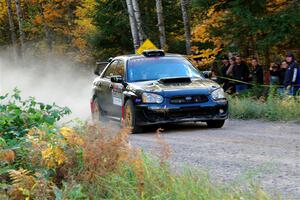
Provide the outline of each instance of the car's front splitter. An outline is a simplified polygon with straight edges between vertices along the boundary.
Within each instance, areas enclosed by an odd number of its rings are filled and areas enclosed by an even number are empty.
[[[212,120],[226,120],[228,117],[228,104],[226,100],[222,102],[211,102],[206,104],[190,105],[182,105],[178,106],[170,105],[141,105],[136,107],[137,115],[137,125],[149,125],[170,123],[179,122],[207,121]]]

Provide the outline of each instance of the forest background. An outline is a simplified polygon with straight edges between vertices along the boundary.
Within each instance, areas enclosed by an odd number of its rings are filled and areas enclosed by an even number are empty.
[[[110,0],[0,0],[0,43],[1,49],[10,49],[13,55],[20,57],[31,55],[39,57],[50,53],[67,56],[78,63],[87,64],[94,64],[96,60],[105,60],[116,55],[133,53],[144,40],[148,38],[160,48],[172,53],[188,54],[196,61],[199,67],[207,67],[214,61],[222,55],[233,52],[241,54],[245,59],[254,57],[260,58],[260,62],[266,65],[277,60],[288,51],[294,51],[299,57],[300,51],[300,0],[201,0]]]

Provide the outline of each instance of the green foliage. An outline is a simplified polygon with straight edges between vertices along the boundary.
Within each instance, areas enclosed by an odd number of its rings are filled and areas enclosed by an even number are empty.
[[[55,200],[63,200],[67,199],[76,200],[84,200],[89,199],[87,195],[83,192],[83,187],[79,184],[75,183],[71,183],[63,182],[63,186],[61,189],[56,186],[54,188]]]
[[[127,15],[126,5],[124,1],[115,0],[109,1],[103,1],[97,0],[95,8],[95,15],[93,18],[94,23],[97,29],[96,33],[92,37],[91,35],[90,41],[96,49],[95,56],[102,58],[106,58],[110,57],[127,52],[128,53],[133,48],[131,37],[128,14]]]
[[[199,8],[205,13],[212,12],[221,12],[225,14],[218,20],[222,25],[221,27],[215,27],[211,26],[208,31],[210,32],[212,37],[218,37],[222,38],[222,45],[224,49],[233,52],[238,52],[247,57],[259,55],[263,56],[265,60],[264,61],[269,64],[272,55],[274,57],[278,56],[278,52],[291,49],[298,49],[300,42],[300,12],[299,14],[300,5],[299,1],[286,1],[280,4],[279,0],[256,0],[252,1],[244,0],[230,0],[216,1],[194,0],[194,5]]]
[[[271,93],[266,99],[258,99],[253,97],[245,96],[240,97],[236,96],[231,97],[229,96],[230,109],[229,113],[231,118],[240,119],[265,119],[273,121],[289,121],[300,122],[300,99],[295,97],[289,96],[284,97],[276,95]]]
[[[31,128],[35,127],[39,127],[44,125],[48,126],[52,126],[65,115],[72,113],[67,107],[60,107],[54,104],[51,105],[38,102],[32,97],[22,101],[19,90],[15,89],[12,95],[8,95],[0,96],[0,137],[6,140],[23,137]]]
[[[247,192],[240,188],[237,188],[226,185],[221,186],[212,183],[207,174],[195,169],[187,168],[177,174],[171,171],[170,166],[166,165],[158,165],[158,160],[144,156],[141,167],[138,169],[142,172],[140,174],[136,172],[138,170],[133,166],[128,165],[122,167],[119,172],[110,174],[110,175],[103,178],[99,178],[96,182],[89,184],[84,184],[84,186],[88,192],[92,193],[96,198],[101,199],[156,199],[160,200],[169,199],[203,199],[207,200],[212,199],[221,199],[225,200],[234,199],[242,199],[249,200],[253,199],[262,200],[272,199],[267,194],[257,187],[253,185],[248,187]]]
[[[129,19],[125,0],[119,0],[103,1],[97,0],[96,3],[95,15],[93,17],[93,22],[97,29],[96,33],[90,37],[89,41],[95,48],[94,55],[99,58],[105,59],[106,58],[115,56],[119,54],[124,54],[133,53],[133,45],[129,22]],[[163,1],[164,15],[166,33],[168,50],[169,52],[184,53],[185,46],[183,25],[180,5],[179,1],[167,0]],[[155,1],[140,0],[142,1],[138,1],[141,13],[142,27],[145,33],[145,39],[148,38],[159,47],[159,37],[157,23],[157,18]]]

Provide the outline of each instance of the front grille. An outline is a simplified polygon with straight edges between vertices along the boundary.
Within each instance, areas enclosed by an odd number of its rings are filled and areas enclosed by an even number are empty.
[[[150,110],[144,110],[144,116],[145,116],[147,120],[154,122],[168,120],[178,120],[188,118],[207,117],[216,115],[218,110],[217,108],[211,107],[202,107],[204,108],[196,107],[193,107],[189,108],[184,108],[171,110],[164,112],[158,112]]]
[[[194,108],[176,110],[170,111],[168,114],[168,118],[171,119],[191,118],[203,117],[204,116],[215,115],[215,108],[207,107],[209,108],[200,108],[192,109]]]
[[[208,101],[208,97],[205,95],[192,95],[190,96],[175,96],[170,99],[170,103],[173,104],[186,104],[199,103],[203,103]]]

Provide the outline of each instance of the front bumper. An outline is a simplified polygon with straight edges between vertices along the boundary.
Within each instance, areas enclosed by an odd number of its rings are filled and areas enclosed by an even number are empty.
[[[149,125],[170,123],[179,122],[203,121],[214,120],[224,120],[228,118],[228,103],[226,99],[221,101],[217,101],[195,104],[191,104],[177,105],[169,104],[165,105],[145,104],[136,105],[137,123],[139,125]]]

